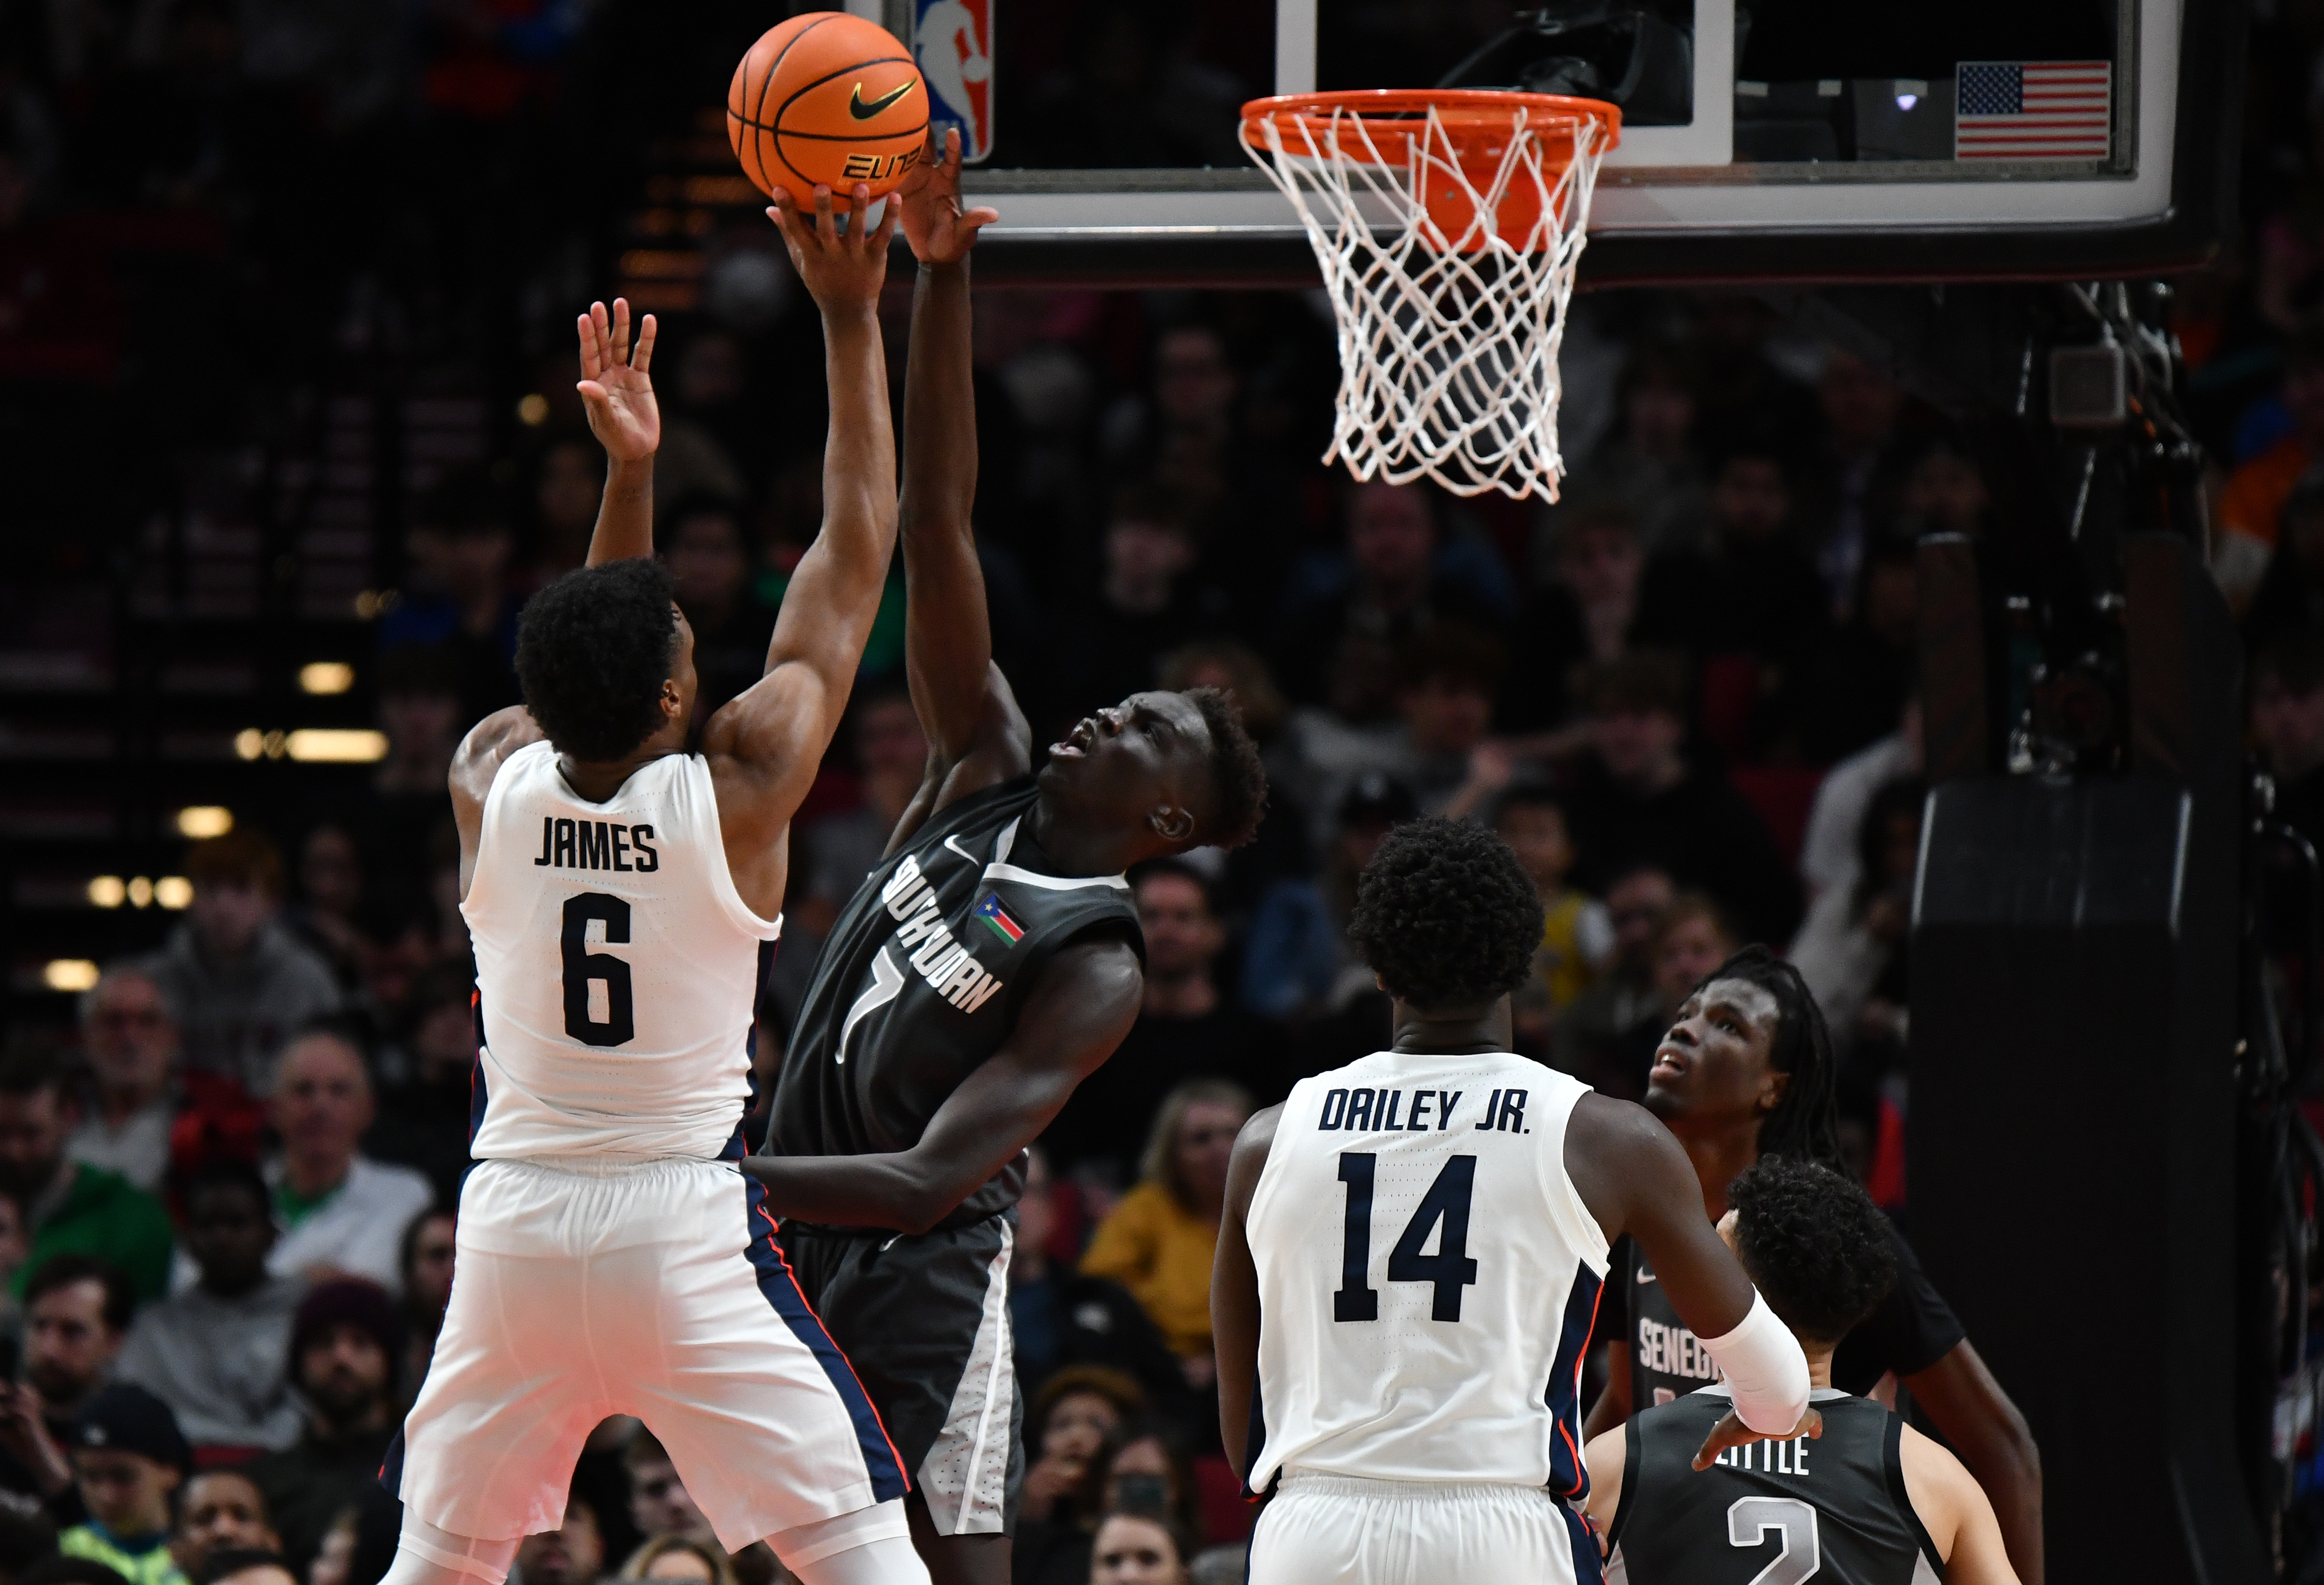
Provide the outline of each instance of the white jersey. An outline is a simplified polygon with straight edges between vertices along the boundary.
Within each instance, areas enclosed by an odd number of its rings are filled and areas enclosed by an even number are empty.
[[[1570,1182],[1563,1161],[1566,1121],[1586,1086],[1517,1054],[1445,1055],[1385,1052],[1296,1084],[1285,1104],[1248,1216],[1248,1236],[1258,1274],[1261,1319],[1250,1488],[1262,1491],[1279,1472],[1389,1481],[1515,1484],[1575,1498],[1587,1489],[1580,1457],[1579,1376],[1609,1255],[1605,1237]]]
[[[479,1160],[567,1156],[716,1159],[733,1136],[749,1097],[749,1048],[763,944],[778,938],[781,921],[761,920],[742,903],[728,871],[710,771],[699,755],[669,755],[641,766],[603,804],[585,802],[563,781],[554,747],[540,741],[503,761],[486,797],[475,869],[463,908],[476,957],[483,1042],[472,1154]]]

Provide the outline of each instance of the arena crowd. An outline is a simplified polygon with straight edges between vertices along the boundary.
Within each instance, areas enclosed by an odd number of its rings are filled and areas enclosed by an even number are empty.
[[[1329,315],[1304,295],[1011,290],[978,300],[979,528],[998,653],[1042,740],[1136,689],[1213,683],[1231,692],[1266,754],[1273,796],[1259,840],[1133,875],[1148,954],[1144,1015],[1041,1142],[1028,1176],[1010,1298],[1028,1467],[1016,1577],[1027,1585],[1237,1579],[1250,1518],[1216,1447],[1207,1289],[1231,1141],[1250,1110],[1385,1041],[1388,1004],[1344,939],[1354,879],[1391,826],[1423,813],[1479,820],[1508,839],[1546,906],[1536,974],[1517,1002],[1521,1052],[1634,1098],[1676,1000],[1738,946],[1763,941],[1799,965],[1834,1033],[1851,1163],[1883,1206],[1904,1219],[1908,927],[1923,791],[1914,677],[1917,542],[2009,531],[1967,440],[1888,375],[1742,293],[1618,292],[1580,299],[1565,349],[1567,481],[1554,507],[1350,481],[1320,463],[1336,373]],[[0,1070],[0,1251],[10,1384],[0,1389],[0,1579],[97,1585],[374,1585],[393,1549],[397,1506],[372,1479],[427,1364],[450,1287],[475,1035],[445,770],[466,725],[520,697],[510,663],[526,596],[582,559],[604,466],[572,399],[568,316],[604,286],[619,206],[550,148],[602,151],[652,117],[652,103],[583,124],[648,7],[549,0],[308,9],[261,0],[32,5],[0,4],[0,450],[44,533],[9,532],[11,557],[58,578],[138,579],[135,525],[179,454],[266,447],[301,393],[449,394],[491,417],[431,462],[413,441],[379,521],[385,590],[369,604],[357,680],[385,749],[358,777],[278,766],[285,791],[182,854],[190,903],[112,956],[71,1006],[21,998]],[[2190,405],[2216,464],[2216,568],[2253,645],[2251,737],[2291,820],[2324,846],[2324,124],[2312,83],[2324,23],[2292,7],[2255,24],[2243,233],[2215,265],[2175,283]],[[657,539],[696,633],[705,712],[755,679],[790,571],[816,529],[822,418],[816,318],[795,283],[752,264],[664,309]],[[902,676],[899,569],[841,734],[796,831],[784,942],[760,1000],[757,1061],[770,1075],[822,932],[881,853],[927,755]],[[524,1543],[525,1585],[584,1585],[603,1576],[768,1585],[771,1555],[721,1553],[650,1432],[612,1421],[589,1443],[565,1527]],[[899,269],[886,324],[899,390],[907,301]]]

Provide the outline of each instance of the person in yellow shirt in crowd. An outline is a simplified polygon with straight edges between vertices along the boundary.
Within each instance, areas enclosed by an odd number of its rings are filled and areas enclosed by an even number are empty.
[[[1193,1388],[1206,1388],[1215,1377],[1209,1302],[1213,1262],[1224,1201],[1227,1170],[1235,1137],[1253,1109],[1252,1098],[1242,1088],[1227,1080],[1198,1079],[1171,1091],[1157,1113],[1142,1162],[1142,1180],[1097,1228],[1080,1265],[1085,1274],[1118,1281],[1135,1297],[1158,1328]]]
[[[1518,781],[1502,792],[1494,816],[1497,833],[1508,844],[1539,894],[1545,911],[1544,934],[1535,969],[1546,987],[1552,1015],[1561,1013],[1584,992],[1612,959],[1617,944],[1611,919],[1603,904],[1567,886],[1565,878],[1576,858],[1563,804],[1555,790],[1542,783]]]

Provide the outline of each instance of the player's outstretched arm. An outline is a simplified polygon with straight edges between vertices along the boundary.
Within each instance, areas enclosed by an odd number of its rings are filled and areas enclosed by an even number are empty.
[[[866,1227],[916,1234],[930,1229],[1010,1163],[1048,1126],[1082,1080],[1111,1054],[1136,1019],[1143,996],[1142,969],[1133,948],[1116,939],[1069,944],[1052,959],[1029,990],[1012,1034],[998,1051],[969,1074],[931,1117],[917,1145],[902,1152],[847,1156],[751,1156],[742,1166],[765,1186],[769,1208],[778,1216],[832,1225]]]
[[[587,565],[652,555],[652,468],[660,436],[658,404],[649,374],[659,324],[650,312],[643,317],[632,346],[628,301],[617,296],[611,311],[598,301],[576,320],[583,377],[577,384],[591,430],[608,455],[607,478],[587,556]]]
[[[841,719],[892,561],[897,523],[895,459],[884,357],[877,311],[895,218],[893,206],[876,229],[862,227],[869,190],[860,183],[853,191],[857,224],[844,236],[838,232],[829,190],[818,188],[811,219],[782,194],[772,209],[795,266],[822,313],[831,408],[823,479],[824,517],[820,531],[794,571],[772,634],[763,678],[711,717],[702,740],[715,782],[729,867],[744,901],[764,914],[779,904],[788,864],[787,831]]]
[[[1240,1132],[1231,1158],[1223,1211],[1215,1254],[1211,1301],[1222,1448],[1237,1475],[1247,1478],[1254,1449],[1249,1446],[1250,1410],[1257,1376],[1261,1303],[1255,1262],[1249,1245],[1247,1221],[1250,1202],[1268,1157],[1282,1108],[1278,1105],[1256,1113]]]
[[[465,899],[472,878],[480,840],[483,808],[499,767],[511,754],[545,736],[524,706],[511,706],[486,717],[468,731],[456,752],[447,778],[461,848],[459,894]]]
[[[907,672],[915,708],[932,746],[927,780],[893,833],[899,842],[944,804],[1029,769],[1031,736],[1006,681],[992,664],[987,598],[971,519],[978,473],[968,254],[982,226],[998,217],[991,209],[963,210],[959,199],[960,144],[957,129],[947,132],[940,154],[918,165],[898,193],[902,227],[919,263],[906,377],[901,532],[907,582]]]
[[[1626,1232],[1637,1240],[1675,1310],[1724,1370],[1735,1395],[1736,1412],[1714,1430],[1697,1459],[1698,1469],[1722,1448],[1764,1438],[1821,1434],[1821,1416],[1808,1407],[1809,1378],[1803,1350],[1759,1298],[1739,1265],[1703,1214],[1700,1185],[1689,1158],[1670,1132],[1642,1108],[1591,1094],[1577,1102],[1568,1125],[1563,1154],[1572,1181],[1609,1239]]]
[[[2015,1570],[2025,1585],[2042,1585],[2043,1575],[2043,1479],[2039,1451],[2023,1414],[1966,1339],[1928,1367],[1904,1378],[1904,1383],[1988,1498]]]
[[[1950,1451],[1907,1425],[1902,1429],[1900,1460],[1908,1500],[1941,1555],[1945,1585],[2019,1585],[2020,1577],[2012,1562],[1992,1505],[1976,1479]]]

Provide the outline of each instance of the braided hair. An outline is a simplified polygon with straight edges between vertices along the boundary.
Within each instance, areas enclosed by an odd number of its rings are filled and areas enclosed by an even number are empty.
[[[1771,1068],[1790,1079],[1775,1106],[1761,1119],[1757,1143],[1761,1154],[1777,1154],[1845,1170],[1838,1133],[1836,1064],[1827,1025],[1817,1001],[1796,969],[1761,944],[1744,947],[1707,975],[1695,989],[1721,979],[1741,980],[1766,991],[1777,1005],[1778,1022],[1768,1056]]]

